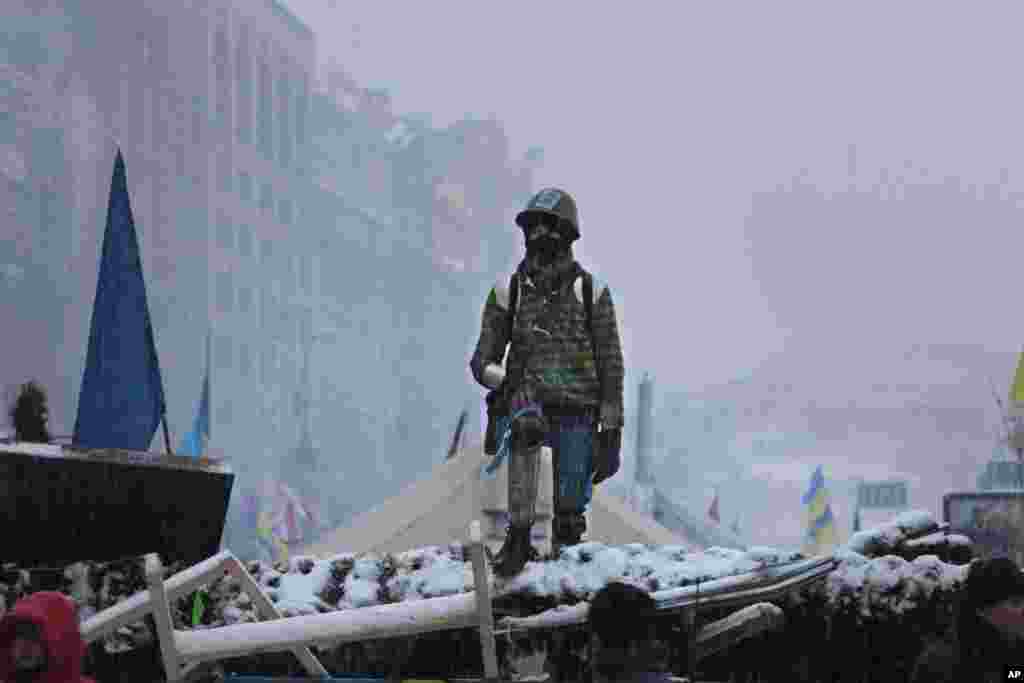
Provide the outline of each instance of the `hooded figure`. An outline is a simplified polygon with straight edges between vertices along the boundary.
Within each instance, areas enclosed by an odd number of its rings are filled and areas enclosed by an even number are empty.
[[[995,558],[988,560],[976,560],[970,565],[961,596],[958,615],[953,627],[944,639],[926,648],[918,660],[911,678],[912,683],[971,682],[984,683],[1003,680],[1005,666],[1024,664],[1024,574],[1009,558]]]
[[[590,630],[591,664],[596,683],[668,683],[671,676],[653,663],[660,659],[657,653],[656,603],[647,592],[638,587],[621,582],[611,582],[597,592],[591,601],[588,614]]]
[[[484,308],[480,336],[470,366],[476,381],[493,391],[488,398],[489,406],[500,405],[496,432],[509,435],[508,488],[510,523],[506,540],[495,562],[495,572],[505,577],[516,574],[537,554],[529,539],[535,517],[540,448],[546,444],[553,449],[554,548],[578,543],[585,529],[584,513],[592,495],[592,485],[612,476],[618,468],[623,420],[623,360],[614,305],[609,287],[593,278],[573,259],[572,244],[580,235],[576,204],[569,194],[551,187],[536,194],[515,220],[523,231],[526,254],[510,281],[500,282],[491,290]],[[508,347],[507,368],[501,367]],[[589,282],[591,301],[585,301]]]
[[[59,592],[41,591],[25,597],[0,619],[0,683],[94,683],[91,679],[81,675],[82,661],[86,646],[80,632],[76,606],[72,600]]]

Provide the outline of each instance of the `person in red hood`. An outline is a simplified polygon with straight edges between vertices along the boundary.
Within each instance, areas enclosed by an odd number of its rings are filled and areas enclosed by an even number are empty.
[[[75,602],[59,592],[41,591],[25,597],[0,619],[0,683],[96,683],[91,679],[83,676],[81,672],[86,645],[81,635]]]

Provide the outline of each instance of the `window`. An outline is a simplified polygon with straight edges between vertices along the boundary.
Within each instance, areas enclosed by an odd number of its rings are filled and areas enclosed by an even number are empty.
[[[240,255],[245,258],[251,257],[253,249],[253,238],[251,230],[248,225],[240,225],[238,233],[238,250]]]
[[[269,269],[272,267],[273,251],[273,243],[269,240],[262,240],[260,243],[260,265],[265,269]]]
[[[230,337],[218,335],[216,341],[215,362],[218,369],[226,370],[230,370],[232,366],[232,345]]]
[[[271,375],[271,355],[269,349],[264,349],[260,356],[260,382],[267,385],[270,381]]]
[[[219,166],[218,181],[218,190],[224,193],[230,193],[233,189],[232,185],[233,177],[233,166],[231,158],[227,152],[222,152],[218,157],[217,161]]]
[[[293,205],[290,199],[285,198],[280,200],[279,206],[280,220],[281,224],[286,225],[291,225],[293,218]]]
[[[248,313],[251,307],[252,301],[252,290],[248,287],[240,287],[238,291],[238,308],[241,313]]]
[[[306,120],[308,105],[308,84],[305,76],[303,76],[299,87],[298,101],[296,106],[295,139],[300,152],[303,148],[305,144],[306,128]]]
[[[216,296],[218,309],[222,312],[228,313],[232,311],[234,295],[232,287],[232,280],[231,273],[227,272],[219,272],[216,276]]]
[[[235,68],[236,80],[236,125],[238,141],[245,144],[252,144],[252,71],[248,46],[249,42],[248,26],[242,25],[239,28],[239,36],[236,48]]]
[[[253,181],[251,175],[245,172],[239,172],[239,192],[240,198],[244,201],[248,201],[252,199],[253,193]]]
[[[259,293],[260,323],[261,327],[265,332],[270,322],[271,308],[271,303],[269,291],[264,287]]]
[[[270,182],[266,182],[262,185],[260,201],[260,208],[265,211],[272,212],[274,206],[273,193],[273,189]]]
[[[284,296],[289,297],[294,294],[296,278],[294,263],[294,257],[291,255],[287,255],[284,260],[284,272],[282,276],[282,288]]]
[[[258,122],[258,143],[265,156],[272,157],[272,81],[270,69],[265,60],[261,58],[259,62],[259,71]]]
[[[307,296],[313,296],[312,258],[309,256],[302,256],[300,263],[300,286],[303,293]]]
[[[216,102],[216,120],[218,125],[226,127],[230,124],[230,106],[231,90],[228,41],[226,31],[222,28],[217,30],[215,37],[214,55],[216,86],[215,90]]]
[[[220,247],[229,250],[234,248],[234,228],[231,222],[225,214],[219,217],[217,228],[217,242]]]
[[[205,106],[203,102],[203,98],[199,96],[194,96],[192,102],[192,143],[197,146],[202,145],[202,132],[205,114]]]
[[[290,83],[286,75],[282,74],[278,80],[279,122],[280,164],[285,167],[290,166],[292,159],[292,146],[293,140],[291,128],[291,114],[292,96]]]
[[[220,404],[220,408],[218,412],[219,422],[225,424],[229,424],[233,421],[232,402],[228,399],[223,399]]]
[[[238,368],[240,376],[248,376],[251,370],[248,344],[240,343],[238,350],[239,354],[238,363]]]

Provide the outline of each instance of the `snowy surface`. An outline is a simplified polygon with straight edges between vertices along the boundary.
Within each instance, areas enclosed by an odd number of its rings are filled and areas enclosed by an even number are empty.
[[[887,524],[868,530],[863,530],[852,535],[847,544],[847,548],[859,554],[869,556],[879,556],[887,554],[909,538],[923,535],[937,530],[940,526],[929,512],[922,510],[913,510],[902,513]]]
[[[58,444],[44,444],[36,443],[16,442],[8,444],[0,444],[0,452],[15,453],[51,457],[64,457],[63,448]]]
[[[361,555],[343,554],[326,559],[294,558],[285,574],[262,564],[252,566],[259,582],[284,615],[294,615],[348,609],[461,594],[474,590],[472,566],[461,545],[432,546],[390,555],[371,553]],[[557,560],[528,563],[523,572],[507,580],[490,577],[495,597],[518,595],[551,599],[558,603],[572,604],[587,600],[610,581],[622,580],[659,593],[697,585],[713,588],[725,577],[735,577],[768,567],[791,563],[801,558],[797,553],[768,548],[755,548],[748,551],[714,548],[694,553],[681,546],[654,547],[638,544],[611,547],[593,541],[565,549]],[[224,617],[230,623],[241,619],[238,611],[252,607],[235,603]]]
[[[835,571],[829,575],[826,585],[826,594],[831,605],[835,607],[856,606],[862,617],[879,613],[898,614],[915,608],[931,598],[934,590],[951,591],[957,588],[965,577],[966,565],[960,566],[943,563],[934,554],[916,558],[910,562],[893,555],[870,559],[849,552]]]
[[[949,535],[935,531],[940,525],[929,512],[919,510],[902,513],[885,525],[856,533],[834,555],[840,561],[837,569],[830,574],[825,585],[825,594],[832,607],[855,608],[860,615],[899,614],[918,607],[931,598],[936,590],[955,591],[965,577],[966,565],[945,564],[935,555],[925,555],[909,561],[892,553],[897,547],[915,549],[945,545],[957,546],[970,545],[970,539],[960,535]]]
[[[971,545],[971,540],[966,536],[959,534],[949,534],[942,532],[938,532],[907,541],[904,544],[909,548],[917,548],[943,545],[958,546],[967,546]]]

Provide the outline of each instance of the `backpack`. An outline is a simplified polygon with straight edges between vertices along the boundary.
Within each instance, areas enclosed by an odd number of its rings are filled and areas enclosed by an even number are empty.
[[[593,279],[590,273],[580,268],[582,280],[582,293],[586,324],[595,357],[595,365],[597,362],[597,347],[593,334]],[[519,273],[515,271],[510,278],[508,307],[506,327],[506,336],[510,339],[514,327],[519,295]]]

